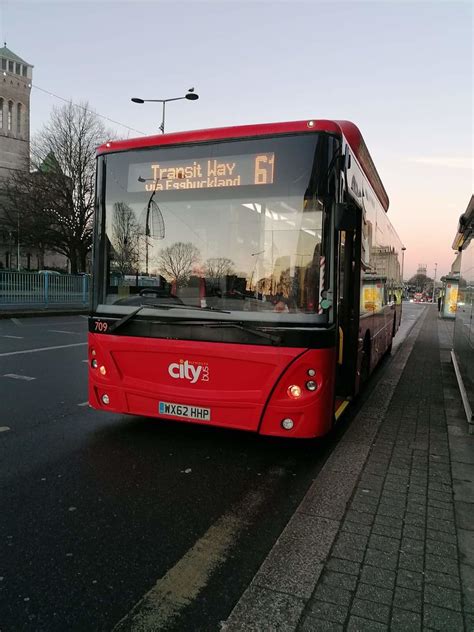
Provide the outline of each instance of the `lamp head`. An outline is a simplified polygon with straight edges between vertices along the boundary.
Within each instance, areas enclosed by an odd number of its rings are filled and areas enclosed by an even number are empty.
[[[131,101],[135,103],[143,104],[144,102],[144,100],[140,98],[131,98]]]
[[[191,100],[195,100],[199,99],[199,95],[193,92],[189,91],[185,96],[186,99]]]

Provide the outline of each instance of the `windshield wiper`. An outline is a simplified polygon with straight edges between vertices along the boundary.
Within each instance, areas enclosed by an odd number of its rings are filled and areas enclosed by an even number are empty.
[[[281,337],[273,334],[270,334],[261,330],[262,329],[255,328],[247,324],[241,322],[225,321],[218,321],[214,322],[206,322],[203,326],[211,328],[236,328],[241,330],[272,341],[276,343],[281,343]]]
[[[225,313],[230,313],[232,312],[209,307],[201,308],[193,306],[189,306],[169,303],[158,304],[152,303],[146,303],[148,304],[143,304],[131,312],[127,314],[111,325],[108,330],[110,333],[115,331],[130,320],[136,316],[139,312],[145,308],[151,308],[159,310],[184,309]]]

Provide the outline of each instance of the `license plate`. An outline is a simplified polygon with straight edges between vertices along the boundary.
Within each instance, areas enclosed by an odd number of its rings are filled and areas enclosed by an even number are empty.
[[[211,417],[211,410],[207,408],[192,406],[160,401],[158,408],[160,415],[167,415],[184,418],[200,420],[206,421],[210,421]]]

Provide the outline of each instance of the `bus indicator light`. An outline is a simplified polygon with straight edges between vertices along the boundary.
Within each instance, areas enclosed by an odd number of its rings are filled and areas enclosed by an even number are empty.
[[[292,419],[290,418],[286,418],[282,420],[281,425],[285,430],[289,430],[293,429],[294,425],[294,423]]]
[[[314,369],[308,369],[307,373],[309,377],[314,377],[316,372]]]
[[[287,393],[289,397],[293,399],[297,399],[301,396],[302,392],[300,387],[297,385],[292,385],[287,389]]]

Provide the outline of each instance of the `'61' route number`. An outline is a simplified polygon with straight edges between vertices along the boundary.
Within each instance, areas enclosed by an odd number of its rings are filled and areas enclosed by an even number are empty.
[[[94,324],[95,324],[95,331],[103,333],[107,332],[109,326],[107,322],[99,321],[101,320],[96,320]]]

